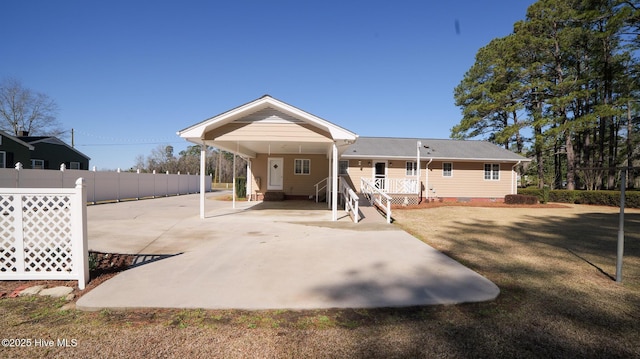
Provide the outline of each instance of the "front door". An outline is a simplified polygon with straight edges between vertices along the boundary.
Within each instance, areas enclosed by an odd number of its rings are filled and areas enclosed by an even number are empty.
[[[376,162],[375,164],[374,175],[374,179],[375,187],[379,189],[384,191],[386,187],[386,162]]]
[[[268,158],[268,177],[267,190],[283,190],[283,158]]]

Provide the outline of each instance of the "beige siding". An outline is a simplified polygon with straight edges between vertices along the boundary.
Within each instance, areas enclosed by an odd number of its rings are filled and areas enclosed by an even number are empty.
[[[349,160],[349,166],[347,170],[348,176],[344,176],[345,180],[349,183],[356,192],[360,192],[360,188],[361,178],[371,178],[372,168],[373,164],[368,165],[368,161],[362,160],[360,167],[358,164],[358,160]]]
[[[304,124],[286,123],[256,123],[231,123],[206,133],[206,140],[231,141],[263,141],[266,137],[271,141],[317,142],[324,142],[328,143],[332,142],[329,134],[309,125]]]
[[[314,185],[328,176],[329,168],[329,162],[325,155],[309,154],[276,154],[272,153],[271,155],[265,154],[258,154],[255,158],[251,159],[252,172],[253,176],[252,188],[254,196],[258,192],[264,194],[267,190],[267,164],[268,158],[283,158],[283,190],[287,195],[304,196],[315,195]],[[310,175],[298,175],[294,174],[294,163],[295,159],[310,159]]]
[[[512,165],[507,163],[500,163],[500,180],[484,180],[484,163],[478,162],[453,162],[452,177],[443,177],[442,162],[433,161],[429,166],[428,181],[428,188],[435,190],[435,196],[448,198],[449,197],[458,198],[462,197],[475,198],[502,198],[506,195],[511,193],[512,172],[511,171]],[[433,192],[429,190],[429,197],[434,197]]]
[[[432,161],[429,165],[428,176],[426,172],[427,161],[421,161],[421,169],[420,173],[423,189],[423,196],[427,196],[434,197],[434,193],[428,189],[434,188],[436,197],[457,198],[502,198],[506,195],[511,193],[512,185],[512,163],[500,163],[500,180],[484,180],[484,162],[453,162],[453,168],[452,177],[443,177],[442,165],[443,161]],[[374,177],[374,165],[377,160],[360,160],[361,165],[357,165],[359,160],[349,159],[348,181],[353,184],[354,189],[359,192],[361,178],[370,179]],[[387,164],[387,178],[415,178],[415,176],[406,176],[406,160],[389,160]]]

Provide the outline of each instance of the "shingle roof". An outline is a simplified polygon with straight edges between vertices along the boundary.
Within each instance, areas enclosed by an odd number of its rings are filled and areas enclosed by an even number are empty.
[[[514,161],[529,161],[529,159],[512,152],[486,141],[439,139],[404,138],[374,137],[359,137],[355,143],[349,146],[343,154],[342,158],[398,158],[409,159],[417,157],[417,142],[421,141],[420,152],[421,158],[480,161],[481,160]]]

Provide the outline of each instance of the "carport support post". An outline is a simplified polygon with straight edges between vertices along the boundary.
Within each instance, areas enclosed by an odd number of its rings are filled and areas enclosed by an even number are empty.
[[[335,141],[332,146],[332,167],[331,180],[332,182],[331,186],[332,192],[331,191],[332,203],[332,221],[337,221],[337,208],[338,186],[338,175],[337,177],[338,169],[338,159],[337,161],[338,154],[338,150]]]
[[[624,221],[625,199],[626,181],[627,173],[627,169],[621,169],[621,187],[620,208],[619,225],[617,247],[616,274],[616,282],[621,283],[622,281],[622,270],[624,247]]]
[[[206,146],[204,143],[201,145],[200,164],[200,218],[203,219],[205,218],[205,207],[206,175],[205,176],[206,168]]]

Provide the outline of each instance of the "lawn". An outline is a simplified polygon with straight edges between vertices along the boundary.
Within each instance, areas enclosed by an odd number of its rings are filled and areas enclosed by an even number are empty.
[[[544,357],[618,358],[640,357],[640,210],[629,210],[626,219],[626,239],[623,285],[614,282],[618,213],[616,208],[577,206],[562,208],[498,208],[446,206],[433,208],[394,211],[395,222],[420,239],[487,277],[500,287],[501,295],[493,302],[459,305],[367,310],[267,311],[142,310],[123,312],[104,311],[95,313],[59,310],[64,301],[34,297],[0,300],[0,331],[2,338],[31,339],[30,348],[0,347],[0,357],[207,357],[315,358],[322,357],[387,358],[432,357],[456,358],[475,357],[535,358]],[[34,347],[36,338],[41,344],[54,339],[54,347]],[[76,345],[57,346],[59,338]]]

